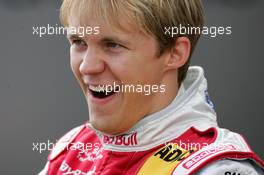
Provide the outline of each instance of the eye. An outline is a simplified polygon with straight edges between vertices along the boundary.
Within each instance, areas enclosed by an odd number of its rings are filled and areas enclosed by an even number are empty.
[[[107,48],[112,49],[117,49],[122,47],[123,46],[119,44],[114,42],[107,42],[106,45]]]
[[[86,46],[86,44],[83,40],[79,39],[73,39],[71,42],[72,45],[81,46]]]

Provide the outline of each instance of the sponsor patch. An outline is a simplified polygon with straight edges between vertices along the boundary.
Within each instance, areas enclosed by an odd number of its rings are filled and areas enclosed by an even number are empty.
[[[156,174],[162,175],[166,175],[171,174],[176,167],[181,163],[181,161],[188,157],[189,155],[195,151],[194,149],[188,150],[186,150],[180,147],[176,144],[174,143],[170,143],[157,151],[151,156],[148,158],[139,171],[137,175]]]
[[[219,153],[227,151],[235,151],[236,149],[234,145],[228,144],[230,145],[220,145],[212,146],[210,147],[209,145],[209,149],[206,149],[202,151],[189,160],[185,163],[184,162],[183,166],[185,169],[189,169],[199,162],[207,158]]]
[[[133,146],[138,144],[137,137],[137,132],[127,135],[113,136],[108,136],[104,135],[103,138],[103,142],[104,144],[115,145],[129,146]]]

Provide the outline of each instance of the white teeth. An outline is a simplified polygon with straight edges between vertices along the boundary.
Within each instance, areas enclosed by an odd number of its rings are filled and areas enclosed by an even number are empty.
[[[100,86],[95,86],[89,85],[89,89],[93,91],[100,92],[104,92],[106,90],[105,86],[102,86],[98,85]]]
[[[110,85],[99,85],[97,86],[89,85],[89,89],[93,91],[100,92],[106,92],[104,91],[111,92],[113,89],[114,88]]]

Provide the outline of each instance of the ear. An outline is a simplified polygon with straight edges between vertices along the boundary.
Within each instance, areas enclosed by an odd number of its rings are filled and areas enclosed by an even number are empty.
[[[175,70],[178,69],[184,65],[188,60],[189,59],[191,46],[190,41],[187,37],[179,37],[175,42],[170,51],[170,53],[167,58],[164,72],[168,70],[175,69]]]

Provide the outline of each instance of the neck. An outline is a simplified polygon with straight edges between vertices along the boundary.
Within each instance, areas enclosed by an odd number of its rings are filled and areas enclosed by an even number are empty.
[[[153,104],[147,115],[150,115],[163,109],[170,104],[171,104],[177,95],[179,88],[178,82],[177,79],[177,73],[173,72],[175,71],[172,71],[168,72],[164,75],[163,80],[162,80],[160,85],[164,85],[165,92],[161,92],[154,94],[152,101]]]

